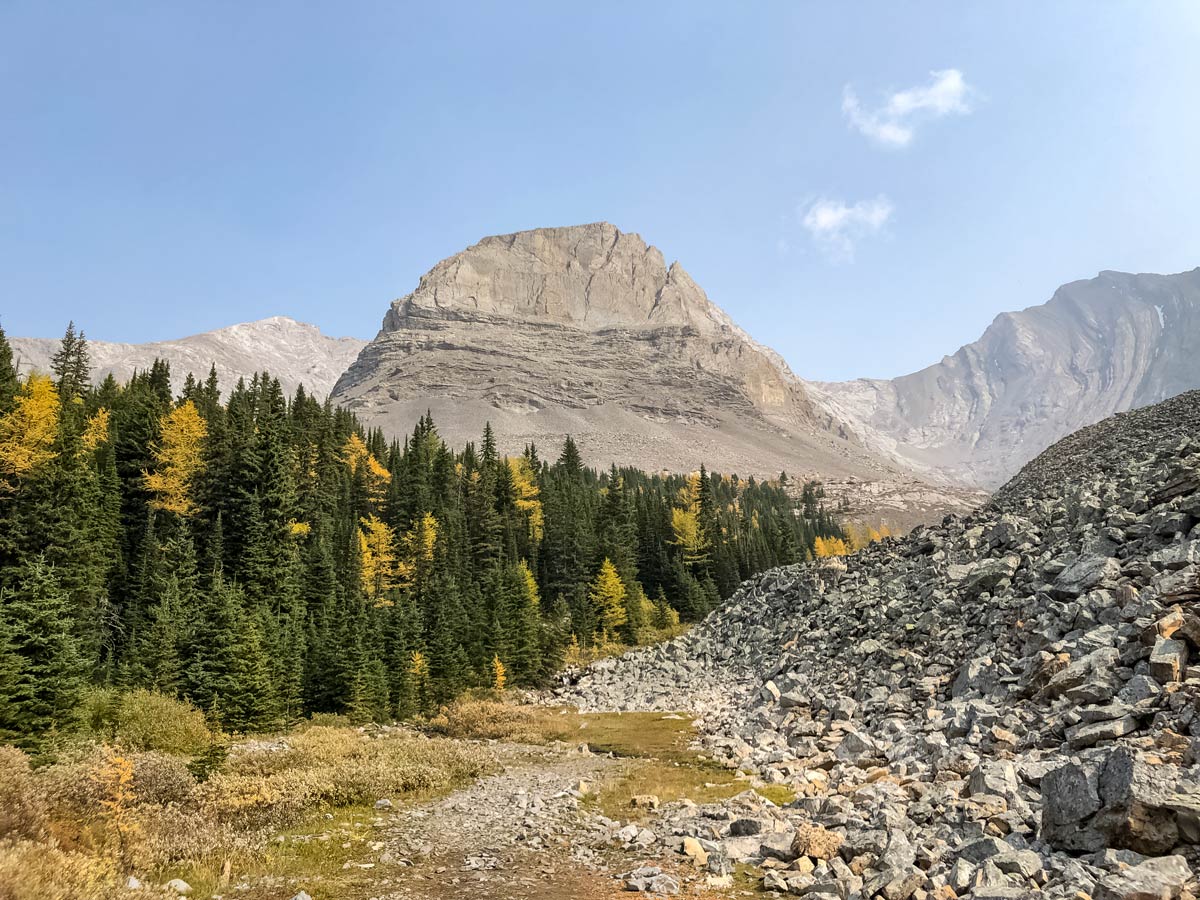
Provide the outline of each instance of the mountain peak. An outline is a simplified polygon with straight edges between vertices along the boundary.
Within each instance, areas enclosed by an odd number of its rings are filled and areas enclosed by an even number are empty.
[[[815,411],[803,385],[777,355],[758,345],[713,303],[677,261],[668,265],[661,252],[638,236],[604,221],[486,237],[433,267],[410,294],[392,302],[379,333],[335,386],[332,399],[348,406],[368,423],[402,432],[430,408],[442,434],[454,444],[475,439],[481,422],[489,421],[503,451],[519,453],[527,443],[555,444],[571,433],[592,463],[635,461],[649,469],[688,471],[704,463],[726,471],[763,474],[804,466],[855,476],[872,475],[888,468],[838,433],[838,423]]]
[[[548,322],[591,331],[672,327],[690,327],[704,333],[734,327],[726,315],[716,307],[677,262],[667,265],[661,252],[634,232],[624,232],[607,222],[537,229],[486,237],[456,255],[444,260],[423,276],[414,292],[394,302],[383,330],[402,328],[408,319],[439,315],[478,318],[499,316],[523,321]]]

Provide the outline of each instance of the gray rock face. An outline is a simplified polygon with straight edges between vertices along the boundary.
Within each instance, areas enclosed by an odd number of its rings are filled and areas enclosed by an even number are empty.
[[[202,380],[214,365],[226,395],[241,377],[248,381],[256,373],[266,370],[280,380],[282,388],[290,396],[300,384],[312,395],[327,397],[336,381],[367,343],[357,338],[335,338],[324,335],[316,327],[285,317],[274,317],[169,341],[140,344],[114,343],[88,340],[93,379],[97,384],[111,373],[119,382],[127,380],[135,371],[147,371],[157,358],[170,362],[173,386],[178,391],[189,373]],[[51,338],[10,338],[21,372],[47,371],[60,342]]]
[[[371,424],[407,433],[421,414],[430,409],[442,435],[453,445],[477,439],[483,422],[490,421],[502,452],[519,453],[527,442],[555,448],[571,433],[590,463],[636,464],[648,470],[692,471],[704,462],[713,470],[746,474],[810,473],[872,481],[893,480],[912,485],[911,477],[847,437],[840,423],[812,401],[806,387],[774,352],[756,343],[707,297],[677,261],[668,265],[657,248],[604,222],[489,237],[429,270],[413,292],[393,302],[380,331],[336,385],[333,397]]]
[[[1063,285],[1047,304],[998,316],[980,339],[930,367],[900,378],[809,385],[816,399],[826,402],[832,414],[847,421],[867,444],[922,471],[940,470],[963,482],[990,488],[1000,485],[1024,463],[1059,438],[1113,414],[1154,403],[1200,386],[1200,268],[1175,275],[1129,274],[1105,271],[1096,278]]]
[[[1107,896],[1188,896],[1192,877],[1186,861],[1200,858],[1200,674],[1189,661],[1200,648],[1200,629],[1189,626],[1200,598],[1200,568],[1189,548],[1200,536],[1200,392],[1194,392],[1087,427],[1040,454],[970,519],[949,518],[842,558],[771,570],[755,578],[697,627],[669,643],[601,662],[568,680],[555,699],[590,709],[693,709],[701,733],[699,744],[711,759],[767,784],[790,786],[798,800],[783,809],[727,812],[723,821],[754,816],[763,834],[789,833],[810,823],[842,836],[836,858],[787,861],[770,843],[720,832],[729,859],[765,863],[764,888],[808,894],[816,883],[842,898],[937,896],[942,887],[977,898]],[[669,827],[656,833],[706,834],[714,813],[668,809]],[[1182,861],[1142,867],[1145,857],[1176,855]],[[789,862],[789,872],[772,872],[768,857]]]

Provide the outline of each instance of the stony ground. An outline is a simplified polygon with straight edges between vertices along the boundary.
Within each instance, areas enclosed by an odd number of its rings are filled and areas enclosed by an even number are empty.
[[[671,765],[652,755],[663,747],[661,733],[639,742],[640,720],[621,730],[620,741],[631,756],[591,750],[585,743],[540,745],[488,742],[488,749],[495,754],[498,771],[443,797],[421,801],[396,801],[381,797],[375,808],[325,818],[280,839],[280,846],[259,875],[234,877],[225,896],[262,900],[397,900],[459,898],[498,900],[578,900],[628,896],[628,882],[709,900],[730,895],[723,880],[712,886],[706,870],[664,843],[654,829],[663,827],[660,808],[633,804],[629,791],[658,766]],[[690,720],[668,715],[673,722],[669,735],[680,735],[679,758],[695,758],[685,747],[691,736]],[[676,792],[691,793],[690,778],[675,786]],[[732,784],[719,786],[719,794],[742,789]],[[702,781],[694,786],[699,796],[707,793]],[[756,807],[767,802],[758,798],[745,801]],[[604,815],[615,804],[617,818]]]
[[[705,750],[725,765],[795,791],[795,803],[750,814],[729,807],[672,810],[662,829],[674,838],[694,837],[714,873],[739,862],[756,867],[763,890],[834,900],[1062,898],[1109,900],[1171,900],[1196,894],[1193,866],[1200,860],[1200,444],[1200,391],[1084,429],[1042,454],[979,512],[880,543],[845,559],[775,570],[760,576],[692,632],[665,645],[597,664],[554,699],[592,709],[693,709],[700,716]]]
[[[612,892],[613,881],[592,844],[596,836],[589,826],[589,815],[579,808],[584,793],[618,763],[610,757],[510,745],[497,748],[505,769],[439,801],[396,810],[378,836],[386,846],[382,858],[394,865],[412,861],[412,867],[393,878],[394,887],[378,896],[391,898],[471,896],[500,898],[598,896]],[[389,886],[380,878],[379,888]]]

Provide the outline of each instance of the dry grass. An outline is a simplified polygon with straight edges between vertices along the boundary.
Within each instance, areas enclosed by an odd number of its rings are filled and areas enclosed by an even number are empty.
[[[548,726],[548,717],[545,710],[534,707],[517,705],[490,699],[463,698],[443,709],[440,715],[430,720],[429,727],[436,732],[452,738],[478,740],[497,740],[530,743],[543,743],[547,740]]]
[[[0,747],[0,900],[120,896],[123,878],[132,872],[152,884],[183,876],[198,889],[217,889],[223,865],[254,868],[275,851],[274,838],[282,831],[309,823],[325,812],[362,814],[378,799],[430,796],[490,771],[494,759],[481,747],[398,730],[372,734],[354,728],[317,725],[298,730],[282,741],[253,744],[235,753],[203,784],[189,770],[187,756],[120,749],[111,745],[81,744],[49,766],[33,771],[23,752]],[[112,772],[125,771],[128,787],[117,790]]]
[[[14,747],[0,747],[0,836],[10,836],[14,838],[38,838],[46,826],[46,803],[38,786],[27,755]]]
[[[116,871],[107,861],[86,854],[67,852],[43,842],[0,840],[0,900],[107,900],[111,898],[136,896],[121,887]]]
[[[376,738],[353,729],[318,726],[301,731],[288,739],[289,749],[232,754],[225,768],[200,787],[201,805],[211,809],[219,821],[236,823],[244,827],[286,827],[308,812],[371,803],[378,799],[435,792],[477,777],[491,768],[491,758],[479,748],[399,731]]]

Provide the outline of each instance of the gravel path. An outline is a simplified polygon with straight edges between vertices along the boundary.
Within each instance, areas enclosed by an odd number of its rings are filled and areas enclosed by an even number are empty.
[[[609,758],[517,745],[502,745],[494,747],[504,766],[503,771],[484,778],[444,798],[427,803],[396,808],[380,837],[387,846],[380,858],[402,866],[384,898],[429,897],[558,898],[606,896],[620,886],[603,870],[603,861],[589,845],[596,839],[586,812],[581,811],[576,789],[580,782],[593,782],[620,763]]]

